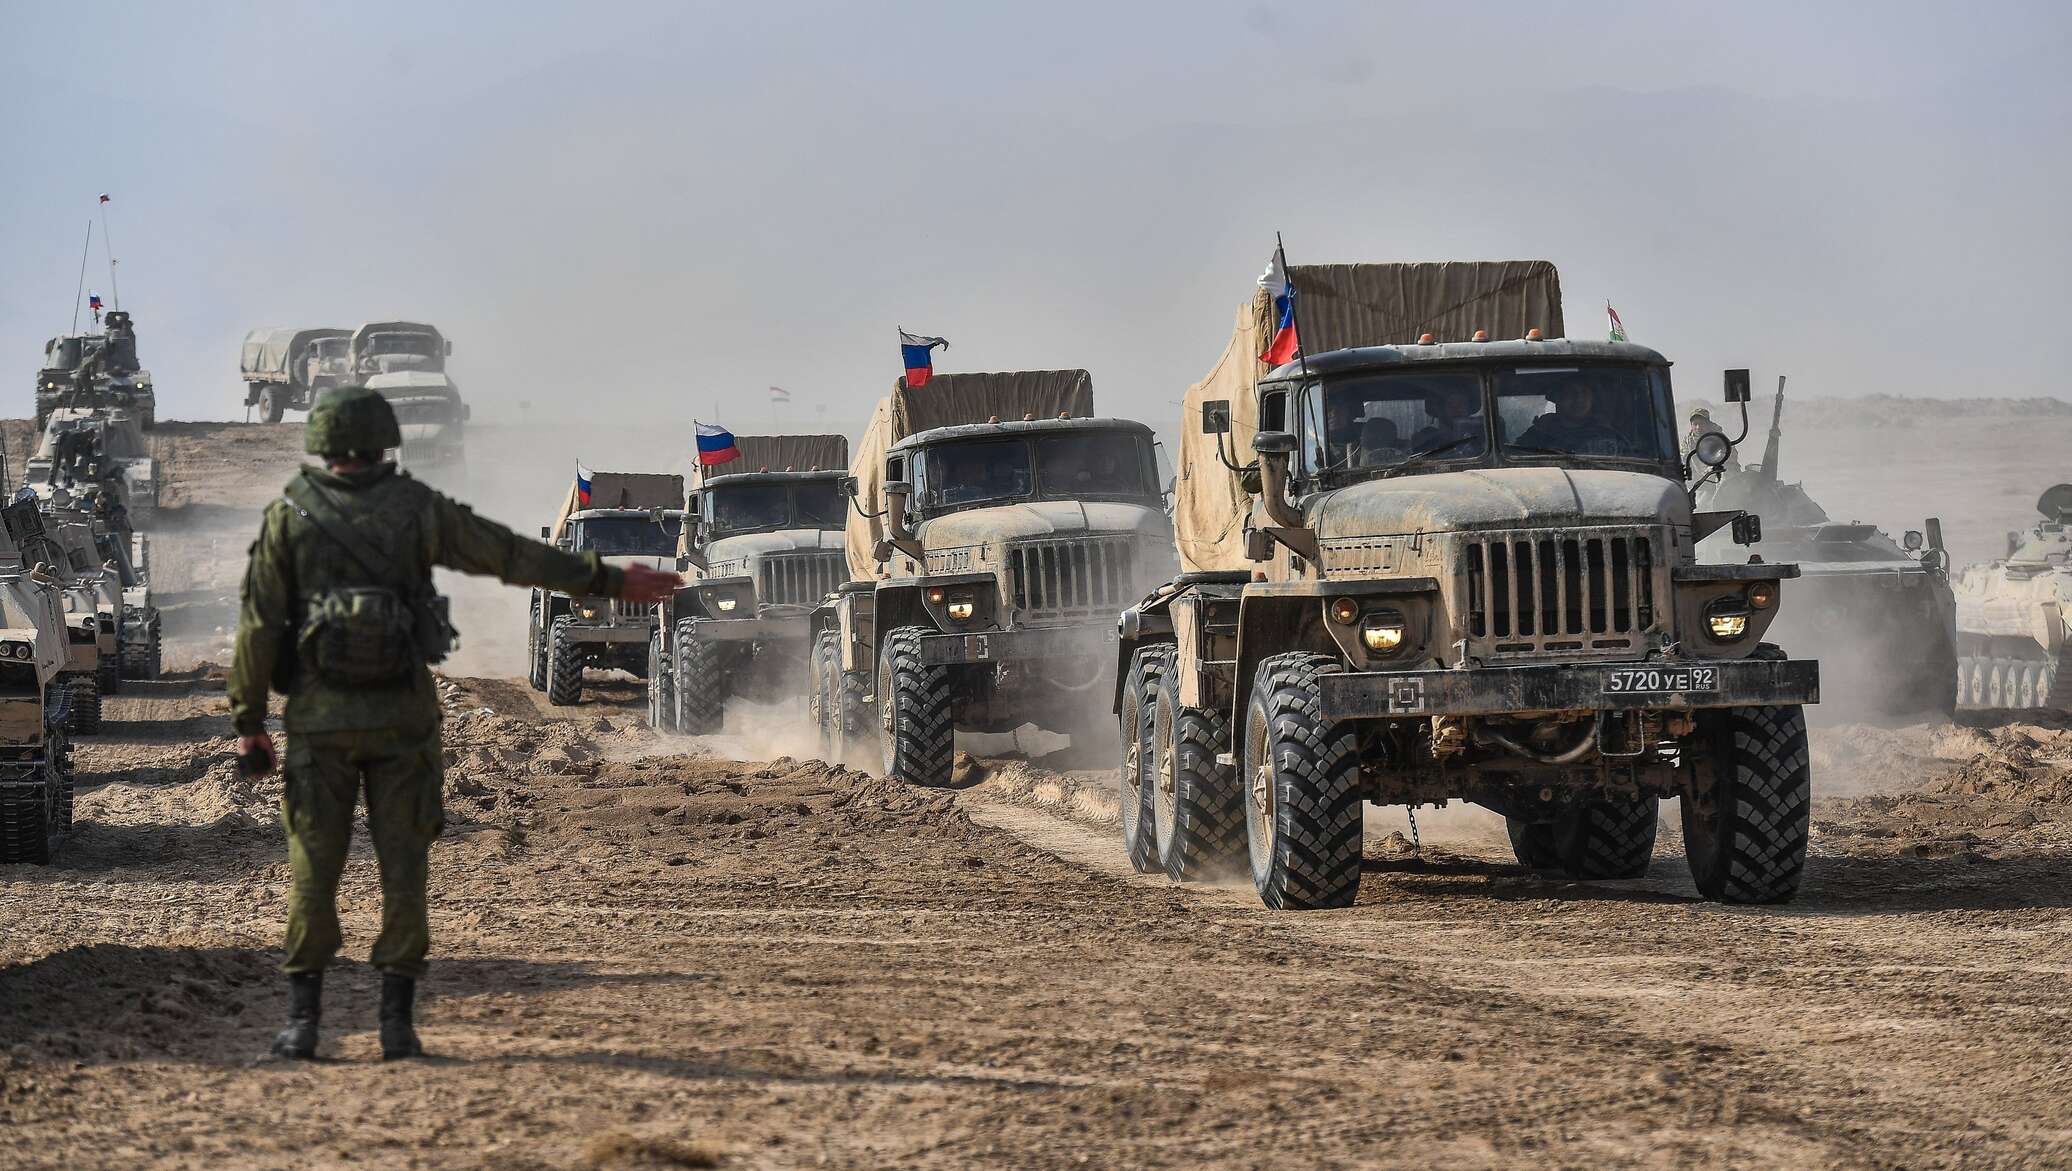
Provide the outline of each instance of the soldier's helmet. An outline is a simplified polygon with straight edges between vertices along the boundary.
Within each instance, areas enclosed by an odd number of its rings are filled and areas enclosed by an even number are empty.
[[[341,386],[322,392],[310,412],[305,429],[305,451],[320,456],[340,456],[355,453],[377,454],[402,444],[400,428],[392,406],[381,394],[362,386]]]
[[[1699,408],[1692,411],[1689,417],[1690,422],[1694,423],[1705,422],[1710,422],[1710,417],[1709,410],[1703,408]]]

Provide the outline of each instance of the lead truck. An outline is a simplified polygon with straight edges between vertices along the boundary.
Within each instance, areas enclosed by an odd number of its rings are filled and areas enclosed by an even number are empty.
[[[645,679],[648,673],[648,651],[659,608],[599,595],[573,595],[535,588],[531,593],[528,628],[528,683],[559,707],[581,703],[586,670],[620,669]],[[541,528],[541,536],[562,550],[595,553],[605,562],[623,567],[635,563],[659,570],[674,566],[684,514],[681,475],[600,471],[572,483],[555,523]]]
[[[1642,345],[1563,338],[1558,275],[1547,261],[1294,266],[1301,357],[1267,369],[1260,361],[1274,328],[1269,290],[1242,305],[1222,359],[1187,395],[1174,510],[1181,572],[1121,614],[1114,702],[1126,740],[1120,789],[1124,845],[1135,868],[1183,880],[1245,866],[1267,907],[1301,909],[1350,905],[1361,879],[1364,805],[1482,804],[1504,816],[1520,863],[1585,879],[1634,878],[1649,869],[1662,799],[1679,796],[1688,867],[1705,898],[1749,904],[1788,900],[1798,890],[1807,850],[1810,773],[1802,705],[1818,701],[1818,667],[1763,641],[1795,566],[1772,563],[1701,564],[1696,543],[1723,527],[1744,544],[1760,538],[1756,517],[1694,510],[1689,484],[1729,458],[1725,436],[1711,437],[1688,466],[1679,457],[1668,359]],[[1747,372],[1728,371],[1727,401],[1747,403]]]

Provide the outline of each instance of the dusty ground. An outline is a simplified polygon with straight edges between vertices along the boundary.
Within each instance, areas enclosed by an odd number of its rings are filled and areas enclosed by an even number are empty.
[[[1401,812],[1374,814],[1360,905],[1340,913],[1273,915],[1241,888],[1179,888],[1122,872],[1107,776],[971,761],[958,793],[917,793],[809,760],[731,761],[797,742],[795,713],[718,741],[658,740],[640,728],[631,686],[603,684],[598,705],[561,719],[509,677],[457,677],[448,690],[448,832],[434,851],[434,959],[422,1029],[438,1060],[390,1067],[374,1059],[374,975],[362,962],[377,922],[373,860],[363,847],[346,875],[347,960],[331,979],[324,1063],[294,1067],[256,1060],[284,1008],[275,955],[288,877],[268,786],[242,783],[232,769],[219,682],[204,668],[111,701],[109,732],[82,749],[81,825],[59,866],[0,868],[0,1165],[12,1167],[595,1166],[1615,1165],[2010,1166],[2072,1163],[2072,726],[1978,718],[1961,727],[1823,728],[1816,763],[1816,854],[1802,898],[1784,909],[1723,909],[1694,899],[1669,819],[1653,876],[1637,883],[1581,884],[1536,877],[1513,864],[1495,819],[1459,809],[1424,813],[1415,853]],[[165,527],[194,597],[182,668],[207,655],[250,514],[284,469],[278,440],[220,428],[177,454],[228,483]]]

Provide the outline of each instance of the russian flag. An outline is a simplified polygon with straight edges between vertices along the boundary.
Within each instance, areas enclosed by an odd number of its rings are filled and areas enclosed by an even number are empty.
[[[1260,355],[1260,360],[1268,366],[1278,366],[1292,359],[1299,349],[1295,313],[1296,290],[1286,270],[1284,253],[1277,248],[1266,270],[1259,279],[1259,287],[1268,291],[1272,299],[1276,330],[1266,349]]]
[[[593,473],[578,462],[576,476],[576,495],[579,506],[587,507],[590,503],[592,498],[592,489]]]
[[[103,303],[97,292],[89,292],[89,308],[97,310],[102,309]]]
[[[932,350],[939,347],[947,349],[949,345],[945,338],[915,335],[900,328],[899,333],[905,371],[906,385],[911,389],[924,386],[932,375]]]
[[[739,458],[741,454],[733,434],[721,426],[704,424],[694,421],[698,461],[701,466],[712,466],[727,463]]]

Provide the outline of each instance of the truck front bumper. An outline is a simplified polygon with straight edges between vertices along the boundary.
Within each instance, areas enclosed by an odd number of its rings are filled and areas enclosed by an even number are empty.
[[[571,641],[577,643],[647,643],[653,627],[649,625],[588,625],[572,623],[565,628]]]
[[[959,634],[925,635],[921,641],[921,660],[928,665],[955,665],[1073,658],[1098,656],[1105,662],[1114,661],[1118,636],[1114,623]]]
[[[701,641],[732,642],[765,642],[787,640],[806,641],[811,635],[809,614],[803,613],[766,615],[758,617],[717,619],[701,618],[695,622],[696,637]]]
[[[1567,711],[1688,710],[1704,708],[1818,704],[1819,673],[1817,660],[1685,660],[1672,663],[1579,665],[1563,664],[1492,668],[1332,674],[1319,678],[1324,715],[1332,720],[1444,716],[1485,716]]]

